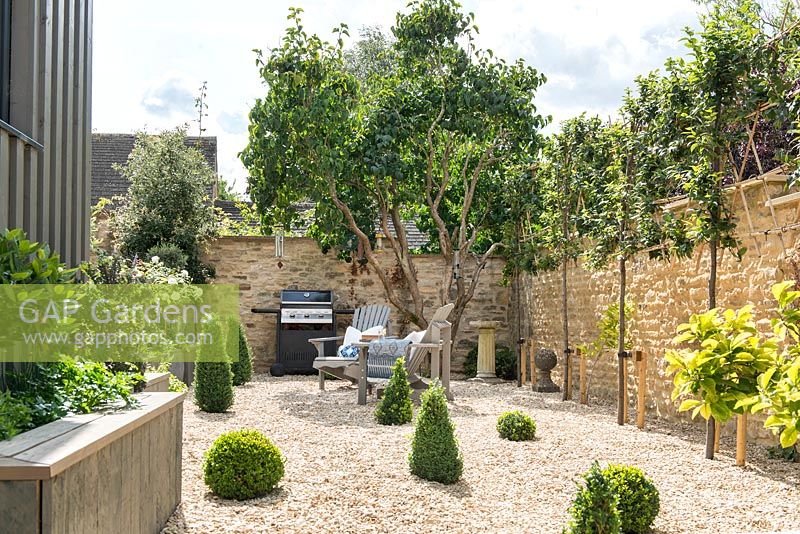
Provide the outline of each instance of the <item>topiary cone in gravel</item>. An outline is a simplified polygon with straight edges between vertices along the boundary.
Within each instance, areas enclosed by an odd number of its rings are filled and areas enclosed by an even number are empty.
[[[421,408],[418,414],[409,462],[411,473],[421,478],[446,484],[452,484],[459,480],[463,471],[463,461],[454,432],[455,428],[450,418],[444,390],[438,382],[433,383],[421,396]]]
[[[238,360],[231,364],[231,369],[233,373],[233,386],[239,386],[243,385],[251,380],[253,372],[252,363],[252,353],[246,338],[245,331],[243,326],[240,322],[238,325]]]
[[[408,423],[412,421],[413,413],[413,408],[411,398],[411,390],[405,365],[405,358],[399,358],[392,367],[392,373],[382,398],[378,404],[374,413],[377,422],[383,425],[400,425]]]
[[[202,411],[213,413],[225,412],[233,403],[233,388],[231,366],[230,361],[198,361],[195,368],[194,392],[195,402]]]

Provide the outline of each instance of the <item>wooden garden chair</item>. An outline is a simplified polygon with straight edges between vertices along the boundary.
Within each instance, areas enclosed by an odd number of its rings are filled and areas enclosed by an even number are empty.
[[[313,363],[313,367],[319,371],[319,388],[324,391],[326,373],[341,379],[350,381],[355,385],[358,381],[358,362],[352,358],[342,358],[337,355],[331,356],[325,356],[324,351],[326,342],[343,342],[344,336],[316,338],[308,340],[317,348],[318,356]],[[378,326],[388,327],[390,309],[387,305],[373,305],[357,308],[354,313],[352,326],[362,332],[370,328]],[[352,367],[351,373],[346,372]]]

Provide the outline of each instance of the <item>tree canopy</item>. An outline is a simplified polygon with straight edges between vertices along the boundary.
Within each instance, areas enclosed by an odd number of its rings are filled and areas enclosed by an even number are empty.
[[[297,215],[292,206],[303,200],[315,203],[311,232],[325,250],[333,248],[371,264],[381,279],[389,300],[418,326],[426,326],[424,299],[417,282],[416,269],[403,222],[412,219],[429,236],[428,250],[440,252],[444,262],[439,301],[455,302],[454,329],[474,292],[482,268],[501,243],[509,182],[529,167],[540,143],[539,129],[547,122],[537,111],[532,98],[545,77],[522,61],[509,63],[475,47],[474,15],[463,13],[453,0],[425,0],[410,3],[408,12],[398,13],[390,37],[377,39],[374,33],[350,55],[345,50],[346,25],[335,27],[333,44],[305,32],[298,8],[290,11],[291,24],[279,45],[267,54],[257,52],[257,63],[269,92],[256,102],[250,114],[250,141],[241,158],[250,171],[250,192],[266,224],[290,227]],[[374,250],[376,228],[385,236],[393,251],[396,267],[394,276],[385,270]],[[378,58],[392,68],[372,68]]]

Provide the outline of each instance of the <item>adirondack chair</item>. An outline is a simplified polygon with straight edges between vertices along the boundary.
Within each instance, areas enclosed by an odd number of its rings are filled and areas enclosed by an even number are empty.
[[[450,354],[451,346],[450,323],[446,320],[455,305],[451,303],[436,310],[430,320],[428,328],[423,332],[418,341],[413,342],[406,347],[406,369],[408,373],[408,379],[416,398],[424,390],[428,388],[428,383],[419,376],[419,370],[429,353],[431,357],[431,378],[440,378],[445,389],[448,400],[453,398],[449,388],[450,368]],[[388,382],[388,378],[370,377],[370,361],[368,357],[367,368],[367,385],[369,389],[376,389],[379,394]],[[393,362],[381,362],[386,366]]]
[[[318,352],[318,356],[313,363],[313,367],[319,371],[319,388],[324,391],[326,373],[354,383],[358,383],[357,362],[355,362],[356,371],[348,374],[346,369],[354,364],[354,360],[350,358],[343,358],[336,356],[325,356],[324,347],[326,342],[334,341],[343,342],[344,336],[333,337],[308,339],[310,343],[314,344]],[[352,326],[362,332],[376,326],[388,327],[390,308],[384,305],[369,305],[355,309]]]

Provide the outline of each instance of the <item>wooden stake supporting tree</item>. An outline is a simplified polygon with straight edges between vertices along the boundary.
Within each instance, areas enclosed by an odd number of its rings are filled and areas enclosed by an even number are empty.
[[[646,395],[647,383],[646,384],[647,364],[647,360],[640,349],[635,352],[635,359],[637,363],[638,369],[637,396],[637,426],[639,429],[643,429],[645,425]]]
[[[587,372],[586,358],[581,349],[576,350],[579,361],[579,377],[580,399],[580,404],[584,405],[588,404],[588,395]]]
[[[745,466],[746,462],[747,434],[747,411],[742,414],[737,416],[736,447],[736,466]]]

